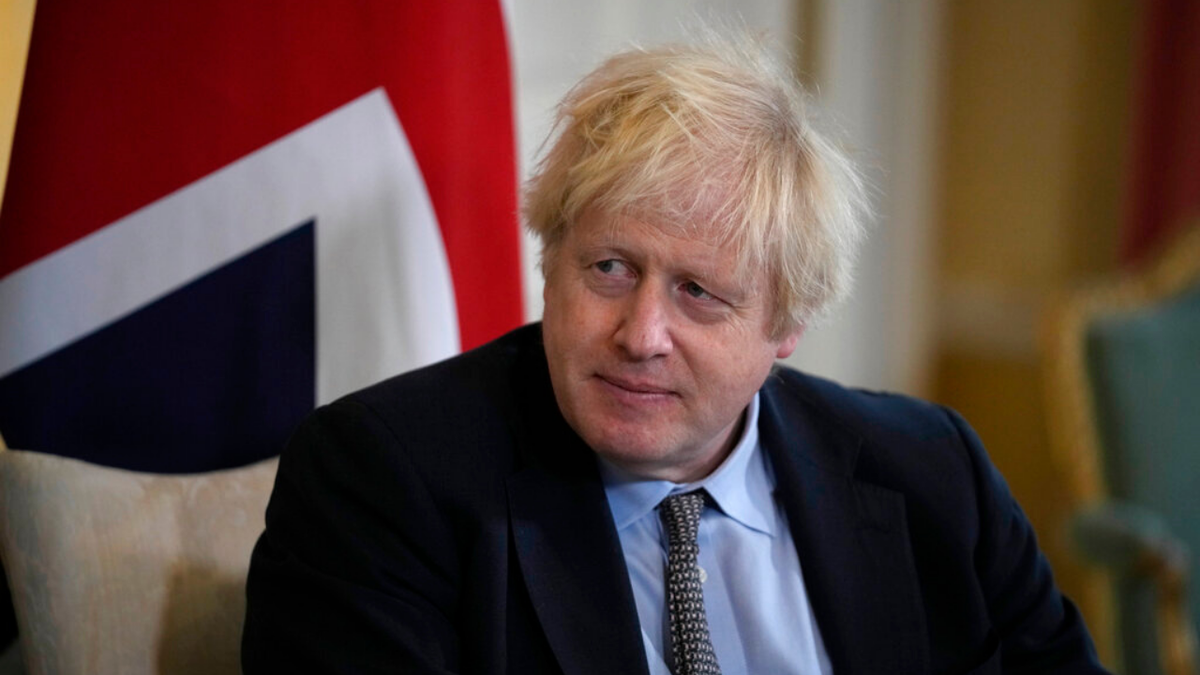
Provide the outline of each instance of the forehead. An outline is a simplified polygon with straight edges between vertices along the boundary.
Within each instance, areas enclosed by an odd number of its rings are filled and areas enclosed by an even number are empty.
[[[719,236],[714,227],[706,225],[677,224],[650,216],[624,213],[613,214],[597,208],[589,208],[569,227],[568,238],[578,247],[609,247],[621,249],[629,253],[682,262],[693,261],[712,267],[724,267],[736,259],[732,247]]]

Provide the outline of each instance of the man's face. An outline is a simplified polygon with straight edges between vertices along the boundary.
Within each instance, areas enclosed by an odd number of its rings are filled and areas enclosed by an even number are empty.
[[[771,304],[764,273],[752,279],[736,275],[734,252],[702,236],[689,236],[677,229],[590,208],[570,227],[548,264],[545,287],[544,340],[554,393],[566,421],[594,451],[615,464],[638,475],[681,482],[699,479],[717,467],[733,446],[743,411],[768,374],[775,359],[791,354],[801,331],[774,341],[766,336]]]

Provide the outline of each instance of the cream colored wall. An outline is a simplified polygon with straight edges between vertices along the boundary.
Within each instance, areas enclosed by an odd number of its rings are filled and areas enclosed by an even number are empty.
[[[861,255],[855,293],[829,324],[808,332],[788,364],[853,385],[927,395],[931,370],[932,278],[931,245],[939,72],[937,65],[942,43],[942,1],[912,0],[902,3],[879,0],[844,0],[806,3],[818,25],[806,27],[805,33],[818,35],[811,86],[819,93],[819,100],[831,120],[842,129],[851,151],[867,173],[875,212],[870,237]]]

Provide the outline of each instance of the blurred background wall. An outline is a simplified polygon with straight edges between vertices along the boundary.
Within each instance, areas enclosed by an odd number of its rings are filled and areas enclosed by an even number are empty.
[[[1049,3],[946,3],[947,51],[939,66],[944,80],[937,176],[934,352],[930,396],[959,409],[973,423],[1035,525],[1064,590],[1079,602],[1087,617],[1098,616],[1100,598],[1067,548],[1062,525],[1070,507],[1064,468],[1052,462],[1036,336],[1048,301],[1065,289],[1116,271],[1118,234],[1123,220],[1131,130],[1132,77],[1138,20],[1136,3],[1059,0]],[[1113,653],[1098,621],[1093,621],[1103,656]]]

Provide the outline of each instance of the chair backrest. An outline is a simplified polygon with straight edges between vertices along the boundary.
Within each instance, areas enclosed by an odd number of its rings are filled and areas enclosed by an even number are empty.
[[[1146,509],[1164,522],[1170,532],[1192,550],[1200,554],[1200,224],[1175,241],[1155,263],[1140,272],[1073,296],[1062,304],[1049,333],[1051,426],[1062,467],[1070,472],[1076,504],[1094,504],[1113,499]],[[1116,610],[1126,662],[1151,663],[1159,657],[1153,639],[1154,589],[1142,579],[1117,580]],[[1189,568],[1190,585],[1188,601],[1192,616],[1200,616],[1200,557],[1194,557]],[[1127,620],[1140,615],[1149,620]]]
[[[1166,523],[1168,531],[1194,551],[1200,553],[1200,286],[1155,305],[1099,317],[1087,332],[1087,362],[1103,459],[1103,471],[1110,493],[1129,503],[1148,508]],[[1132,605],[1152,606],[1153,589],[1135,579],[1126,579],[1117,585],[1118,601],[1127,615]],[[1133,647],[1148,642],[1132,635],[1146,626],[1127,625],[1123,630],[1127,661],[1151,662],[1156,650]],[[1200,560],[1193,555],[1188,570],[1187,604],[1192,616],[1200,616]]]
[[[1200,283],[1158,304],[1097,317],[1087,333],[1087,366],[1092,385],[1096,421],[1103,450],[1103,472],[1111,494],[1159,513],[1171,531],[1200,553]],[[1194,584],[1189,596],[1193,613],[1200,612],[1200,588]],[[1192,566],[1192,578],[1200,580],[1200,558]]]
[[[0,558],[9,577],[26,667],[31,674],[148,673],[201,674],[239,673],[239,645],[244,612],[244,587],[251,549],[264,526],[264,513],[279,460],[271,459],[243,468],[192,475],[166,475],[137,473],[36,452],[0,450]]]

